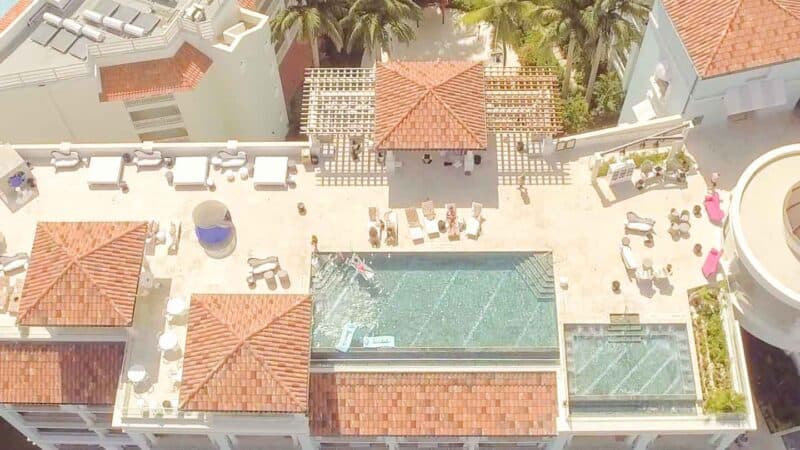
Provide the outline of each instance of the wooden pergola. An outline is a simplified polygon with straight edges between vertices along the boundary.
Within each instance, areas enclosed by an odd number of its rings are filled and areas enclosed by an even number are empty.
[[[562,112],[559,85],[555,70],[550,67],[532,67],[528,66],[518,67],[489,66],[485,68],[486,92],[486,109],[487,131],[494,132],[516,133],[521,132],[544,136],[556,137],[563,132],[561,116]]]
[[[556,73],[552,67],[515,67],[485,66],[486,131],[490,133],[526,133],[538,136],[556,137],[563,133],[561,115],[562,111],[559,86]],[[325,141],[337,136],[372,138],[375,126],[375,102],[376,68],[311,68],[306,70],[302,111],[302,131],[310,136],[312,140]]]
[[[301,121],[302,131],[310,136],[320,138],[339,136],[365,136],[372,133],[375,120],[375,68],[308,68],[305,73],[304,90]]]

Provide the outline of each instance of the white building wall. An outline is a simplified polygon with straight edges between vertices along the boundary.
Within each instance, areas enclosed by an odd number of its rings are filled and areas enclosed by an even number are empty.
[[[99,80],[91,77],[85,77],[60,81],[40,86],[29,86],[0,91],[0,142],[41,143],[65,141],[80,142],[107,142],[134,141],[138,139],[128,115],[121,102],[99,102]]]
[[[634,105],[649,99],[658,117],[681,114],[697,77],[694,67],[660,0],[654,3],[648,24],[630,81],[620,117],[619,123],[632,123],[638,121],[632,109]],[[658,63],[664,64],[668,69],[670,84],[663,98],[658,99],[652,82]]]

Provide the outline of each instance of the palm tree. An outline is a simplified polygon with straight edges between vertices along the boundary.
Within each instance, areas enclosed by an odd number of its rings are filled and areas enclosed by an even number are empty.
[[[319,39],[326,37],[330,39],[337,49],[342,49],[342,31],[338,19],[345,14],[346,8],[340,0],[299,0],[283,9],[274,17],[270,21],[273,42],[282,41],[295,25],[299,25],[299,39],[303,42],[308,42],[312,52],[312,67],[319,67],[320,63],[319,52]]]
[[[487,23],[493,27],[493,49],[498,43],[502,44],[503,58],[503,65],[506,65],[508,44],[516,42],[521,33],[524,20],[531,14],[532,4],[526,1],[514,0],[476,0],[472,5],[472,10],[462,17],[462,22],[467,25],[476,25],[480,23]]]
[[[644,0],[595,0],[594,4],[584,12],[584,23],[594,44],[594,54],[592,58],[591,70],[586,91],[586,98],[587,105],[591,102],[599,64],[603,58],[607,56],[607,45],[610,41],[618,48],[622,49],[630,46],[631,42],[639,39],[641,34],[635,22],[644,23],[649,12],[649,8]]]
[[[531,18],[542,27],[545,37],[544,43],[567,43],[568,47],[565,65],[563,87],[563,96],[568,97],[571,86],[575,47],[579,43],[585,42],[589,34],[583,22],[584,11],[592,4],[590,0],[547,0],[533,7]]]
[[[340,23],[347,32],[345,47],[348,52],[360,47],[371,52],[379,61],[383,51],[389,53],[392,41],[407,43],[412,41],[415,37],[415,29],[414,25],[418,26],[422,19],[422,9],[412,0],[354,0],[345,16]]]

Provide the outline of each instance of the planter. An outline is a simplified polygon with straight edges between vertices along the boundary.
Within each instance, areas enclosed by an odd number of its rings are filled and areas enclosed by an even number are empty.
[[[620,289],[620,282],[616,280],[612,281],[612,292],[617,293],[619,293]]]

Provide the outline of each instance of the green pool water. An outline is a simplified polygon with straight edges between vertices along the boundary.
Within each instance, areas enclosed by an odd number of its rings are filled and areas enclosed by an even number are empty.
[[[696,394],[688,336],[686,326],[681,324],[582,325],[565,324],[565,345],[571,414],[650,414],[694,414]]]
[[[393,253],[368,253],[359,255],[374,274],[373,280],[365,280],[347,261],[352,254],[320,254],[312,275],[311,290],[314,304],[312,346],[316,349],[332,349],[339,340],[343,329],[350,322],[358,327],[351,342],[351,349],[362,349],[364,336],[394,336],[395,349],[524,349],[557,348],[557,323],[553,284],[552,258],[550,253],[513,252],[489,253]]]

